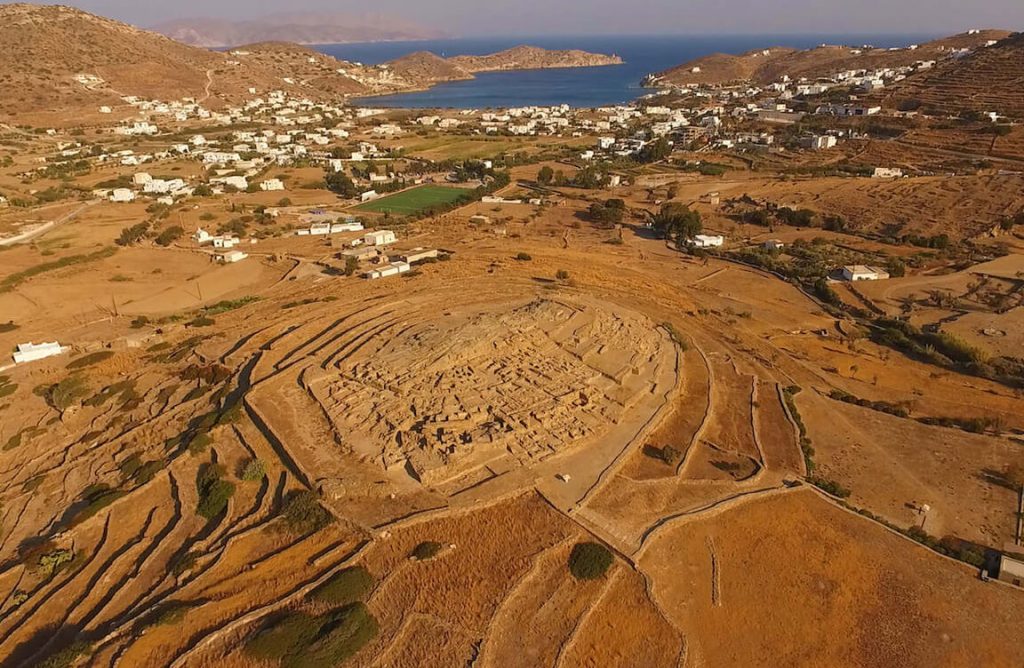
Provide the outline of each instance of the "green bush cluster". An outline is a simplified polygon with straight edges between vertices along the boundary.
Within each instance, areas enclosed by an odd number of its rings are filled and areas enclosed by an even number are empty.
[[[357,602],[319,616],[315,616],[302,612],[291,613],[274,620],[254,636],[245,646],[245,652],[257,660],[275,662],[283,668],[304,668],[308,666],[336,666],[353,656],[376,636],[379,630],[379,624],[364,603]]]
[[[229,500],[235,492],[235,486],[222,478],[224,471],[223,466],[212,464],[204,464],[197,473],[196,486],[199,498],[196,510],[197,514],[208,520],[215,518],[225,511]]]
[[[285,528],[292,533],[301,534],[313,533],[322,529],[333,521],[332,515],[320,505],[314,493],[307,490],[297,490],[290,493],[285,499],[281,514]]]
[[[888,402],[880,401],[874,401],[858,397],[839,389],[833,389],[828,396],[834,400],[855,405],[902,418],[909,417],[909,412],[906,407]]]
[[[374,587],[375,581],[372,575],[362,565],[341,570],[308,594],[308,598],[315,601],[336,606],[344,606],[364,600]]]

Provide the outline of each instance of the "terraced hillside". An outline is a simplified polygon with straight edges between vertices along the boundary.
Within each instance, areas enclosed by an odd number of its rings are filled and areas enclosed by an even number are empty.
[[[991,47],[978,50],[963,58],[943,63],[934,69],[909,78],[890,92],[887,98],[890,104],[905,106],[911,104],[925,110],[933,110],[950,114],[959,114],[965,112],[994,112],[1016,119],[1024,119],[1024,32],[1005,38]]]
[[[684,85],[691,84],[721,84],[730,82],[749,81],[760,84],[772,83],[787,75],[793,79],[827,77],[839,71],[909,66],[920,60],[941,60],[949,57],[954,49],[977,49],[989,41],[1006,38],[1011,33],[999,30],[985,30],[972,33],[965,33],[921,44],[914,48],[885,49],[853,45],[824,45],[811,49],[801,50],[775,46],[751,51],[740,55],[714,54],[694,60],[654,75],[660,83]]]

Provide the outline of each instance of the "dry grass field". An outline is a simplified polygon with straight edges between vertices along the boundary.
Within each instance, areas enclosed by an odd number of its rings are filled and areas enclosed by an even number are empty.
[[[317,651],[341,652],[350,666],[479,666],[653,667],[755,665],[766,655],[793,666],[1019,665],[1020,591],[978,579],[978,568],[948,559],[882,525],[995,550],[1014,538],[1017,498],[1004,472],[1021,460],[1022,396],[1010,383],[907,354],[872,337],[872,318],[825,304],[807,286],[723,257],[683,254],[642,226],[673,183],[676,202],[695,204],[707,227],[730,237],[726,252],[757,247],[769,238],[873,258],[914,258],[918,250],[858,235],[901,220],[905,231],[945,230],[959,242],[1020,203],[1013,176],[795,180],[738,168],[723,177],[652,168],[612,191],[558,188],[558,206],[472,204],[436,217],[399,222],[393,256],[421,247],[444,249],[444,257],[393,279],[370,280],[344,273],[343,245],[359,235],[294,236],[310,209],[346,212],[350,203],[312,184],[323,171],[306,166],[268,169],[266,177],[286,177],[287,193],[242,192],[190,199],[163,215],[142,204],[72,201],[2,210],[5,233],[29,223],[61,222],[0,252],[0,351],[25,342],[59,340],[67,354],[0,369],[0,666],[32,665],[78,652],[75,666],[252,667],[281,664],[260,654],[290,628],[313,628]],[[965,256],[935,254],[905,276],[841,292],[852,304],[960,335],[992,358],[1018,356],[1021,255],[978,263]],[[712,192],[843,214],[860,223],[849,232],[746,225],[699,199]],[[240,234],[247,260],[225,266],[188,238],[197,227]],[[574,557],[581,542],[602,544],[610,561],[592,580],[576,575]],[[593,224],[587,211],[593,201],[621,197],[629,209],[620,228]],[[117,244],[123,229],[151,220],[151,234],[138,243]],[[352,568],[367,575],[357,592],[331,590]],[[107,166],[87,177],[90,187],[131,171]],[[152,239],[175,225],[183,235],[163,246]],[[179,159],[166,167],[194,179],[193,164]],[[812,486],[847,494],[850,511]],[[971,195],[976,215],[961,226],[963,199]],[[531,180],[541,165],[515,167],[518,179]],[[469,150],[459,139],[422,150]],[[31,185],[6,175],[20,195]]]

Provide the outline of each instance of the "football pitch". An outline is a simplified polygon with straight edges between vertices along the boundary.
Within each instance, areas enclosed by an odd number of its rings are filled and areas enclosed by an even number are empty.
[[[471,192],[465,189],[441,186],[425,185],[380,198],[358,206],[355,210],[379,213],[388,213],[402,215],[412,215],[430,207],[441,204],[448,204]]]

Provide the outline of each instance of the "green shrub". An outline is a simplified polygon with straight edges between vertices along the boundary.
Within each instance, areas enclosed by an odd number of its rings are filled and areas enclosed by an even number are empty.
[[[241,472],[241,480],[250,482],[263,480],[266,476],[265,468],[263,462],[258,459],[253,459],[246,463]]]
[[[297,655],[312,643],[319,634],[322,623],[320,618],[303,613],[293,613],[272,621],[246,643],[244,651],[251,656],[262,661],[274,661],[281,662],[285,659]]]
[[[65,648],[56,652],[37,664],[37,668],[68,668],[76,663],[79,658],[91,652],[91,645],[83,641],[78,641]]]
[[[197,473],[196,486],[199,498],[196,510],[197,514],[210,521],[225,511],[229,500],[234,494],[235,486],[231,483],[222,479],[224,469],[221,465],[204,464]]]
[[[337,666],[354,655],[378,634],[379,628],[378,622],[363,603],[356,603],[316,617],[305,613],[293,613],[277,618],[256,634],[245,646],[244,651],[252,657],[262,661],[275,662],[284,668],[300,668],[316,666]]]
[[[184,619],[185,615],[190,611],[193,606],[189,603],[180,601],[172,601],[158,608],[142,620],[142,627],[175,625]]]
[[[532,256],[525,252],[520,252],[516,255],[515,259],[521,261],[532,261]]]
[[[122,497],[125,496],[126,492],[118,489],[114,489],[105,484],[99,484],[88,487],[83,495],[86,504],[73,518],[70,524],[71,527],[77,526],[98,513]]]
[[[569,272],[566,270],[558,270],[556,273],[556,279],[563,281],[568,280],[570,276]]]
[[[293,533],[302,534],[312,533],[320,530],[332,522],[333,517],[327,510],[322,507],[313,493],[307,490],[296,490],[289,494],[284,502],[282,510],[282,517],[286,528]]]
[[[89,394],[89,389],[84,377],[77,375],[67,377],[54,385],[44,388],[39,392],[51,407],[62,412],[80,403]]]
[[[362,566],[357,566],[342,570],[334,575],[324,583],[309,593],[308,597],[313,600],[336,606],[348,605],[365,599],[375,584],[373,576]]]
[[[590,542],[575,545],[570,555],[568,564],[570,571],[574,577],[580,580],[591,580],[600,578],[605,574],[612,564],[614,559],[612,553],[603,545]]]
[[[198,554],[194,552],[188,552],[176,558],[171,565],[171,571],[174,576],[179,577],[193,569],[197,563],[198,559]]]
[[[359,602],[345,607],[329,615],[320,629],[320,637],[298,656],[285,661],[282,665],[291,668],[298,668],[308,666],[337,666],[353,656],[377,635],[379,628],[378,622],[363,603]]]
[[[200,432],[189,439],[187,448],[190,454],[197,455],[204,453],[214,441],[208,432]]]
[[[411,555],[414,558],[419,561],[423,561],[431,559],[437,555],[441,550],[443,546],[439,542],[427,541],[419,544],[412,550]]]

